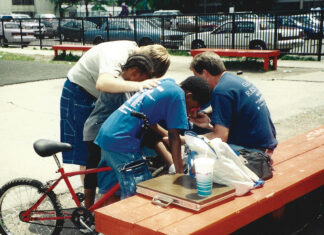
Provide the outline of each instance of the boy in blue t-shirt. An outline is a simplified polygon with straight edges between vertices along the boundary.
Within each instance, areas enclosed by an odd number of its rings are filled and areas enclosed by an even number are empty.
[[[141,148],[141,143],[143,136],[140,136],[143,121],[138,118],[130,115],[131,111],[135,111],[143,113],[147,116],[150,125],[155,125],[161,121],[165,122],[170,142],[170,150],[177,173],[183,173],[183,167],[181,155],[181,146],[180,135],[181,131],[188,129],[188,116],[194,115],[198,107],[208,103],[210,96],[210,91],[208,83],[202,78],[192,76],[184,80],[179,87],[173,79],[162,79],[160,84],[155,88],[138,92],[128,100],[106,120],[102,126],[96,139],[95,143],[101,147],[102,153],[102,158],[98,166],[110,166],[114,171],[121,187],[122,199],[132,196],[136,193],[136,183],[152,178],[146,165],[125,169],[125,166],[129,166],[142,159]],[[115,183],[110,179],[105,179],[105,172],[99,174],[99,192],[103,193]]]

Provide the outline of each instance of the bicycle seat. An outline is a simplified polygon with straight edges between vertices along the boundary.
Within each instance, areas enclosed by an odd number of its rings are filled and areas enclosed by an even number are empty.
[[[40,139],[36,141],[35,141],[33,145],[35,152],[42,157],[46,157],[51,156],[57,153],[70,150],[72,149],[72,145],[65,143],[60,142],[46,139]]]

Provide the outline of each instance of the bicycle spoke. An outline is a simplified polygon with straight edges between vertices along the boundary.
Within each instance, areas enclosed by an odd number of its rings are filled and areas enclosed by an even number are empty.
[[[26,213],[41,197],[44,192],[41,183],[36,183],[33,181],[12,182],[18,185],[9,185],[8,189],[0,196],[0,224],[2,229],[8,234],[31,234],[48,235],[53,233],[57,226],[57,222],[56,218],[61,216],[57,214],[58,207],[55,200],[48,195],[44,199],[36,209],[30,213]],[[22,220],[19,216],[23,214],[26,216]],[[26,222],[22,221],[26,219]]]

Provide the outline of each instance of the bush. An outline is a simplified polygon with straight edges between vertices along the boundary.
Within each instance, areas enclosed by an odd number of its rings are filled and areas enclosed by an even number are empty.
[[[74,55],[70,52],[69,54],[62,53],[58,55],[58,56],[53,59],[55,61],[70,61],[75,62],[79,60],[81,56]]]

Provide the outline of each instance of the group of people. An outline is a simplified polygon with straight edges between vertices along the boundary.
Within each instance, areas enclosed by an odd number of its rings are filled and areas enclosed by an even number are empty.
[[[259,90],[250,82],[227,71],[221,58],[215,53],[205,52],[194,57],[190,65],[193,75],[185,79],[179,85],[173,78],[162,78],[170,66],[170,56],[166,48],[160,45],[151,45],[140,47],[133,41],[117,41],[102,43],[93,47],[83,55],[77,63],[70,70],[63,88],[61,99],[61,141],[71,143],[73,147],[72,151],[63,152],[63,163],[76,164],[82,169],[110,166],[113,170],[96,174],[87,174],[84,179],[85,205],[88,209],[94,202],[96,190],[99,186],[99,193],[104,193],[119,181],[121,187],[120,194],[111,197],[113,201],[130,197],[136,193],[136,183],[149,179],[151,175],[146,164],[140,164],[140,167],[129,167],[142,160],[144,150],[152,149],[164,158],[168,166],[174,167],[176,173],[183,173],[184,169],[181,153],[182,136],[183,132],[193,126],[193,130],[211,139],[217,137],[228,143],[234,149],[247,148],[254,151],[269,153],[277,146],[276,133],[266,103]],[[143,134],[142,127],[142,120],[131,115],[132,111],[144,113],[148,119],[151,129]]]

